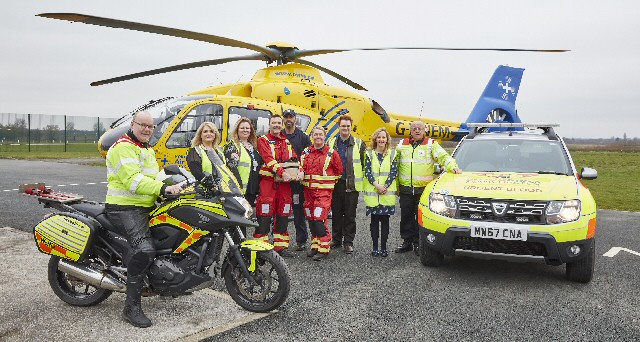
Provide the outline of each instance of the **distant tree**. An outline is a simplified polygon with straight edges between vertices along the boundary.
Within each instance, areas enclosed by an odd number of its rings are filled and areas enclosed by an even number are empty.
[[[624,133],[623,134],[623,140],[626,141],[627,140],[627,136],[626,132]]]
[[[58,137],[60,130],[59,126],[57,125],[51,124],[44,127],[45,136],[47,140],[54,140]]]
[[[97,136],[100,136],[105,130],[104,125],[105,124],[101,121],[94,123],[93,127],[93,131],[96,132]]]

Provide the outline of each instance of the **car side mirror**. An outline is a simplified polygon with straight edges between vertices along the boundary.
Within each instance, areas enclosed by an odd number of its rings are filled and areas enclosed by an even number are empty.
[[[592,180],[597,178],[597,170],[596,170],[592,168],[584,167],[581,169],[580,176],[581,179]]]

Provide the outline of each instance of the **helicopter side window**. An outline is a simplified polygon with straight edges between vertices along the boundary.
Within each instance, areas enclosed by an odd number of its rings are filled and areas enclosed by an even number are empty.
[[[242,117],[246,117],[252,121],[252,123],[256,130],[256,135],[260,136],[268,132],[269,128],[269,119],[272,115],[271,111],[263,109],[253,109],[242,107],[230,107],[229,109],[228,132],[231,132],[235,127],[236,122]]]
[[[207,103],[194,107],[183,119],[179,126],[176,128],[167,141],[166,146],[168,148],[179,148],[190,147],[192,139],[193,139],[198,128],[203,122],[209,121],[214,123],[218,127],[220,134],[222,133],[223,115],[223,107],[218,104],[213,104]]]

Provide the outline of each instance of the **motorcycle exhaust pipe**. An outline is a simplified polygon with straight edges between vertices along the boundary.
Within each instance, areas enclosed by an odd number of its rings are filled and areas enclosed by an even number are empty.
[[[61,258],[58,265],[58,270],[88,283],[99,288],[120,292],[126,292],[126,285],[115,278],[84,265],[69,262]]]

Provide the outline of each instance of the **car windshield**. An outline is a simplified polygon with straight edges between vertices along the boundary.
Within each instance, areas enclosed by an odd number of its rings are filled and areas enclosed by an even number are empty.
[[[570,174],[570,164],[559,141],[543,140],[509,139],[469,139],[463,141],[455,152],[454,157],[458,165],[463,171],[478,172],[519,172],[549,174]]]

